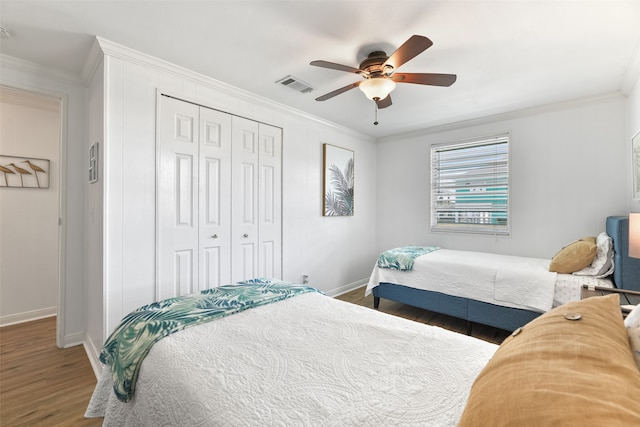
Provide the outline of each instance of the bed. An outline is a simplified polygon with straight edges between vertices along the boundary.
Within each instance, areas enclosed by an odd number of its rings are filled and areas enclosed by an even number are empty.
[[[455,425],[461,414],[473,381],[498,346],[474,338],[378,312],[369,308],[351,304],[312,291],[246,310],[179,331],[156,342],[148,353],[140,368],[134,393],[126,403],[123,391],[115,392],[112,370],[106,364],[85,416],[104,417],[104,426],[148,426],[345,425],[388,425],[390,420],[402,425]],[[258,280],[267,284],[288,285],[274,280]]]
[[[225,292],[241,292],[239,297],[222,298],[197,295],[162,301],[140,308],[125,318],[105,344],[102,354],[110,353],[86,412],[86,417],[104,417],[104,426],[202,426],[299,425],[307,426],[378,425],[428,426],[509,425],[519,413],[529,414],[516,425],[605,425],[639,425],[640,405],[636,395],[640,387],[640,368],[636,366],[620,311],[618,295],[590,298],[567,307],[573,314],[581,313],[581,321],[568,321],[563,310],[553,309],[510,337],[500,347],[468,336],[426,325],[334,299],[312,289],[299,291],[301,286],[273,280],[259,279],[223,287]],[[123,360],[136,360],[128,345],[114,346],[113,342],[129,343],[154,342],[139,362],[136,377],[125,381],[119,375]],[[545,345],[535,342],[541,338],[547,342],[550,334],[554,339],[550,346],[561,353],[558,363],[539,363],[538,357],[548,358]],[[254,296],[292,287],[298,291],[253,306]],[[163,312],[174,331],[164,335],[158,310]],[[202,309],[225,314],[203,322]],[[184,311],[186,321],[181,325],[180,308],[193,307],[193,311]],[[505,377],[515,386],[503,391]],[[513,377],[512,361],[516,367],[517,382]],[[522,357],[529,364],[522,364],[513,358]],[[154,332],[162,339],[147,339]],[[577,381],[576,372],[584,370]]]
[[[375,266],[366,289],[366,295],[372,293],[374,297],[374,308],[378,308],[381,298],[395,301],[466,320],[471,324],[478,323],[512,331],[537,317],[550,309],[571,301],[579,300],[582,286],[616,287],[622,289],[640,291],[640,260],[628,258],[628,217],[620,216],[607,217],[605,235],[612,239],[611,254],[606,256],[613,259],[613,275],[604,278],[592,276],[578,276],[571,274],[556,274],[548,271],[550,260],[515,257],[474,252],[454,251],[439,249],[416,258],[414,268],[408,271]],[[497,273],[494,265],[504,266]],[[457,263],[449,263],[454,258]],[[512,289],[506,285],[516,285]]]

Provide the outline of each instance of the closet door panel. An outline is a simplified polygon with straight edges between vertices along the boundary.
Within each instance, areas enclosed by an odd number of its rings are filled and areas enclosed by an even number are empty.
[[[282,278],[281,258],[282,246],[281,242],[282,134],[281,129],[186,102],[162,96],[158,115],[157,240],[157,300],[196,292],[229,283],[260,277]]]
[[[234,116],[232,120],[232,215],[232,282],[240,281],[258,277],[258,222],[257,213],[258,201],[259,141],[258,134],[259,128],[257,122]]]
[[[256,223],[255,213],[256,209],[255,203],[256,193],[257,195],[255,186],[256,182],[256,165],[249,162],[242,162],[238,165],[239,173],[238,177],[239,179],[238,208],[239,218],[237,218],[240,224],[252,228],[247,228],[247,230],[252,230]]]
[[[282,250],[281,246],[282,236],[281,218],[282,204],[282,132],[280,128],[267,125],[259,124],[259,168],[260,172],[259,181],[259,207],[258,211],[259,247],[259,277],[281,278],[282,274],[281,257]]]
[[[231,208],[230,204],[231,194],[231,115],[202,107],[200,111],[200,159],[199,192],[199,291],[229,283],[231,279]]]
[[[158,172],[157,176],[158,188],[157,198],[158,204],[157,260],[158,264],[157,300],[191,293],[196,290],[198,239],[198,183],[197,179],[199,167],[198,157],[199,147],[199,110],[197,106],[172,99],[163,97],[160,110],[158,148]]]
[[[179,250],[174,252],[174,262],[173,269],[175,276],[173,283],[174,287],[171,291],[176,296],[194,293],[193,284],[194,286],[194,281],[193,274],[195,270],[194,267],[194,255],[193,250]]]
[[[256,245],[250,241],[246,243],[239,243],[238,249],[236,253],[238,257],[235,267],[239,269],[233,273],[238,274],[237,278],[233,279],[234,282],[257,278],[256,271],[257,260],[256,253]]]

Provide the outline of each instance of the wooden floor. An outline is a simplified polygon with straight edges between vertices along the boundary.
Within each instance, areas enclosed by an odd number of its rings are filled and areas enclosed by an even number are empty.
[[[56,348],[56,317],[43,319],[0,328],[0,426],[100,426],[103,419],[84,419],[84,413],[96,382],[96,380],[83,346],[62,349]]]
[[[55,317],[0,328],[0,426],[98,426],[102,424],[102,419],[84,419],[84,413],[96,383],[95,377],[83,347],[79,346],[65,349],[58,349],[55,342],[56,328]],[[385,312],[420,322],[438,326],[461,333],[466,333],[468,324],[464,321],[382,299],[379,310]],[[473,324],[472,335],[478,338],[499,344],[508,336],[509,332],[481,325]],[[364,288],[360,288],[337,297],[342,300],[372,308],[374,298],[364,296]]]

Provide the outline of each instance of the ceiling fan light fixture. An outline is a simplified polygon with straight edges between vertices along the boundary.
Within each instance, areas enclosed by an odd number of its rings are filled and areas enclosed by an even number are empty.
[[[362,82],[359,87],[362,91],[369,99],[374,100],[378,99],[379,100],[385,99],[396,87],[396,83],[392,80],[387,78],[381,77],[375,78],[370,78]]]
[[[392,105],[392,101],[389,95],[395,88],[396,83],[438,86],[451,86],[456,80],[456,74],[424,73],[406,73],[396,74],[395,70],[430,47],[433,43],[426,37],[414,34],[389,56],[383,51],[373,51],[360,63],[359,68],[321,60],[312,61],[309,65],[357,74],[364,78],[348,85],[332,91],[316,98],[316,101],[325,101],[359,86],[367,97],[375,102],[377,108],[386,108]]]

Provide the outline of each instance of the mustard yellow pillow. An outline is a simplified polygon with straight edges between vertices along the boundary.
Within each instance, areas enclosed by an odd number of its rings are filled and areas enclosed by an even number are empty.
[[[507,338],[477,378],[472,388],[459,426],[508,426],[640,426],[640,371],[635,364],[623,322],[617,293],[608,296],[591,298],[566,304],[544,314],[523,327],[520,332]]]
[[[583,269],[591,264],[597,253],[596,237],[587,237],[571,243],[560,250],[552,259],[549,267],[549,271],[553,272],[569,274]]]

